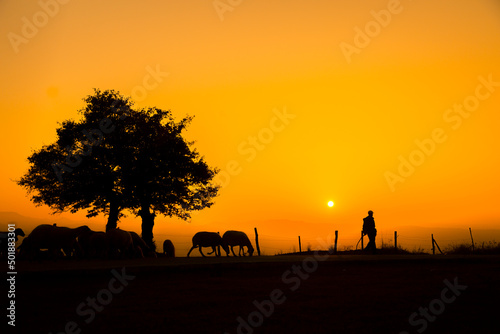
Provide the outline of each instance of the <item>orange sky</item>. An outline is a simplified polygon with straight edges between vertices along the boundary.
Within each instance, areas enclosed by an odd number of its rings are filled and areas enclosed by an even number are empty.
[[[82,98],[91,93],[93,88],[114,89],[135,98],[138,106],[155,106],[173,111],[179,118],[186,114],[197,116],[186,134],[211,165],[222,168],[221,180],[226,183],[213,207],[195,215],[189,224],[161,217],[156,219],[155,235],[188,235],[197,230],[222,231],[235,228],[250,233],[256,225],[264,235],[294,239],[296,235],[323,236],[337,229],[354,240],[368,209],[374,210],[378,229],[387,236],[398,226],[499,228],[500,213],[498,203],[500,186],[498,145],[500,141],[500,6],[497,1],[444,0],[440,1],[336,1],[262,0],[244,1],[226,11],[214,8],[214,1],[69,1],[63,5],[55,0],[36,2],[0,1],[1,66],[0,98],[1,125],[0,210],[17,212],[30,217],[54,219],[47,207],[34,207],[22,189],[12,182],[28,170],[27,158],[32,151],[54,141],[57,122],[78,117],[77,110],[83,106]],[[436,130],[440,141],[427,155],[418,152],[416,141],[428,142]],[[418,163],[414,170],[399,176],[400,157]],[[124,219],[123,226],[140,231],[140,219]],[[62,216],[77,220],[85,219],[83,214]],[[462,115],[452,109],[466,103]],[[333,208],[326,206],[329,200],[336,202]],[[284,121],[275,117],[288,113]],[[104,226],[104,217],[95,220]],[[226,0],[219,0],[218,5],[230,3]],[[149,74],[157,70],[156,80]]]

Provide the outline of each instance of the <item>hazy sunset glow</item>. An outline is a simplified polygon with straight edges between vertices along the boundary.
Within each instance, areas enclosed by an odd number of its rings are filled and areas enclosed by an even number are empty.
[[[42,1],[2,1],[0,5],[1,59],[1,123],[0,210],[48,221],[63,221],[65,225],[86,223],[85,212],[52,216],[48,207],[34,207],[24,190],[14,183],[28,170],[27,156],[55,140],[57,123],[70,119],[79,119],[84,97],[93,93],[93,88],[113,89],[132,98],[138,107],[153,106],[171,110],[178,119],[187,114],[196,116],[186,134],[210,165],[222,169],[217,180],[223,186],[213,207],[194,214],[190,223],[158,216],[155,221],[155,238],[161,243],[166,237],[178,242],[181,256],[188,250],[191,236],[198,231],[225,231],[232,228],[250,233],[258,227],[264,252],[270,255],[294,246],[300,234],[304,247],[339,230],[339,247],[355,245],[367,210],[373,210],[380,237],[389,240],[396,229],[401,232],[400,246],[431,245],[425,234],[414,236],[404,226],[463,229],[463,238],[468,238],[468,229],[499,229],[499,201],[500,85],[500,4],[495,0],[393,1],[240,1],[238,5],[229,5],[229,1]],[[140,232],[141,219],[130,215],[119,223],[123,228]],[[94,229],[104,230],[105,216],[87,222]],[[442,234],[442,243],[457,242],[456,235]],[[483,235],[478,240],[492,240],[494,236]]]

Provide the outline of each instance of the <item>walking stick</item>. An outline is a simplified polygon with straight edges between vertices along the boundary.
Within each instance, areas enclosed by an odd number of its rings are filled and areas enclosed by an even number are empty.
[[[361,237],[357,243],[356,246],[355,250],[357,250],[359,244],[364,237],[365,233],[363,233]]]

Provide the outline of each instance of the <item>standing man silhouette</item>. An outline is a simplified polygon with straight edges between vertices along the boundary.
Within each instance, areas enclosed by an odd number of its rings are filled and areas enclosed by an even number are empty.
[[[376,247],[375,240],[377,232],[376,228],[375,227],[375,222],[373,216],[373,211],[370,210],[367,217],[363,218],[363,232],[362,230],[363,235],[368,235],[369,241],[365,249],[367,250],[371,250],[375,255],[376,251]]]

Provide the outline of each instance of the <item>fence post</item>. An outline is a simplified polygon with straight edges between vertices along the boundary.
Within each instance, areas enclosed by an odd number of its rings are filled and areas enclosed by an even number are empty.
[[[334,253],[337,253],[337,249],[338,235],[338,230],[336,230],[335,233],[335,238],[334,249]]]
[[[257,228],[254,228],[255,233],[255,237],[256,247],[258,255],[259,256],[261,255],[259,243],[258,236]]]
[[[394,246],[396,250],[398,248],[397,243],[397,231],[395,231],[394,234],[394,238],[395,246]]]
[[[434,234],[431,234],[432,244],[432,252],[434,256],[435,254],[435,241],[433,235]]]
[[[472,250],[474,253],[474,243],[472,234],[471,229],[470,227],[469,229],[471,238],[472,246]]]
[[[298,236],[299,248],[299,253],[303,252],[301,250],[301,241],[300,236]]]
[[[434,243],[441,254],[444,254],[440,248],[437,242],[434,240]]]

